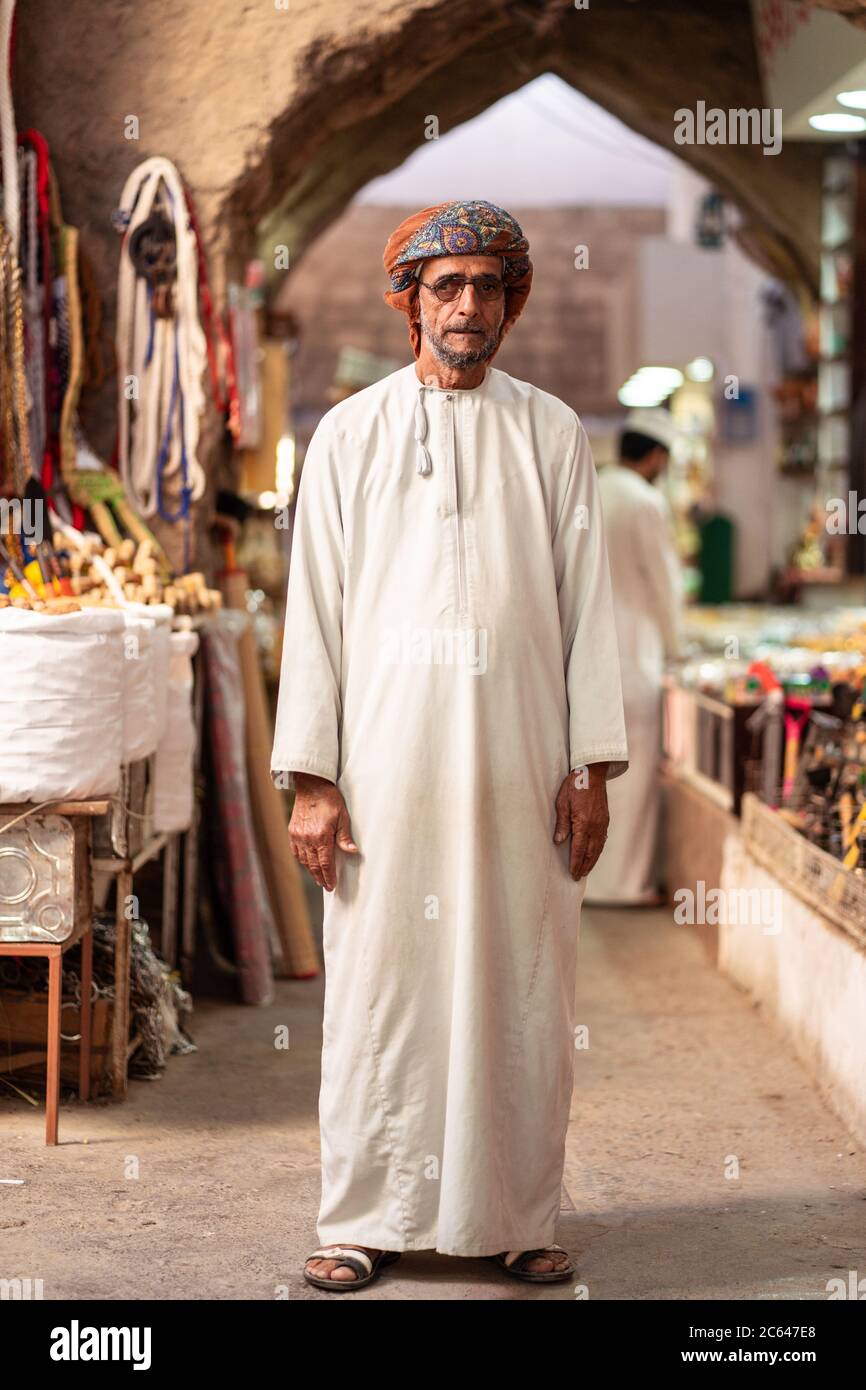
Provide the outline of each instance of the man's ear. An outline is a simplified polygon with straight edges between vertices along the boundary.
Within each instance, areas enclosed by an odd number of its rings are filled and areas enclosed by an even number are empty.
[[[416,359],[418,358],[420,352],[421,340],[421,335],[420,318],[417,316],[409,320],[409,335],[411,348]]]

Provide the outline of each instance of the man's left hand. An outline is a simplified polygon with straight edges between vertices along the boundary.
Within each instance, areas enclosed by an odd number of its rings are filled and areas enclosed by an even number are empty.
[[[562,783],[555,802],[556,813],[555,844],[561,844],[571,835],[569,871],[573,879],[579,880],[588,875],[600,856],[607,836],[609,821],[606,782],[608,764],[604,762],[571,771]]]

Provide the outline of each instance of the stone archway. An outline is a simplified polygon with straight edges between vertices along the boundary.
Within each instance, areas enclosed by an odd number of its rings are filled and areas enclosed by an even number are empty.
[[[400,164],[423,140],[427,117],[435,115],[444,134],[545,71],[554,73],[645,136],[682,157],[736,202],[743,216],[742,239],[748,250],[782,278],[799,279],[813,290],[817,282],[819,146],[789,143],[778,156],[766,156],[756,146],[682,146],[674,143],[675,110],[703,101],[723,109],[761,106],[761,91],[753,49],[749,0],[714,0],[693,8],[673,0],[655,0],[651,7],[631,0],[609,0],[590,12],[555,3],[507,4],[491,0],[472,7],[479,20],[459,43],[452,7],[413,8],[395,34],[373,34],[334,63],[335,54],[323,55],[327,81],[314,63],[292,106],[272,128],[270,144],[260,164],[251,166],[227,200],[231,219],[258,225],[258,249],[271,264],[273,245],[286,244],[295,260],[370,179]]]
[[[46,134],[57,166],[67,219],[81,228],[112,321],[117,253],[110,217],[124,180],[139,160],[158,152],[177,162],[196,199],[217,292],[241,259],[286,243],[293,263],[371,177],[393,168],[423,141],[425,117],[435,113],[443,133],[546,70],[556,73],[639,132],[680,155],[736,201],[743,214],[743,240],[774,272],[815,287],[818,255],[818,145],[790,143],[774,158],[753,146],[675,146],[674,111],[701,101],[724,108],[761,105],[749,0],[592,0],[585,10],[566,0],[369,0],[361,7],[339,0],[306,9],[292,0],[194,0],[180,7],[163,0],[136,5],[119,0],[20,0],[15,79],[18,126],[35,125]],[[114,403],[107,388],[95,411],[94,442],[109,448]],[[866,0],[820,0],[858,22],[866,22]],[[126,117],[138,119],[138,139],[126,139]]]

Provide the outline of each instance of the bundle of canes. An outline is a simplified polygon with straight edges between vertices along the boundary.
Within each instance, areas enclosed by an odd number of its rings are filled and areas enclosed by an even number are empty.
[[[161,576],[166,583],[170,578],[171,570],[167,556],[156,538],[130,505],[122,483],[118,477],[107,470],[79,469],[64,475],[64,480],[71,499],[90,513],[97,530],[107,546],[120,547],[124,539],[124,531],[137,542],[149,541]]]

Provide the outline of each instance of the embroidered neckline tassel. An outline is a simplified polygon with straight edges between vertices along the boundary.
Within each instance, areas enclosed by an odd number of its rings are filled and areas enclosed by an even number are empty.
[[[423,383],[420,387],[415,409],[415,436],[417,456],[416,468],[419,475],[426,476],[432,472],[432,460],[425,442],[428,430],[428,424],[423,395],[425,388]]]

